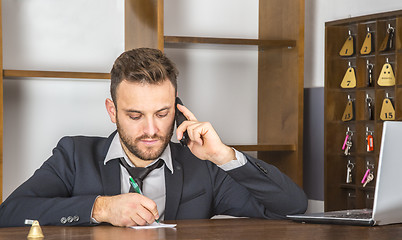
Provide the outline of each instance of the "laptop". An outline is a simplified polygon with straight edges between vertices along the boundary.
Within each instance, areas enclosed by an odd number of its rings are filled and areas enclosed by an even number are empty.
[[[330,212],[292,215],[287,215],[287,218],[298,222],[315,223],[326,223],[367,226],[382,225],[397,223],[402,223],[402,187],[398,187],[402,174],[402,122],[390,121],[386,121],[383,125],[383,130],[381,144],[377,174],[373,209],[359,209],[335,211]]]

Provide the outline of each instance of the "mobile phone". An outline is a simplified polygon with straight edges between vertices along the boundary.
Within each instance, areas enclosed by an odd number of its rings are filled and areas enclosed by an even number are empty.
[[[177,104],[179,104],[184,105],[179,97],[176,97],[175,110],[175,114],[176,128],[180,126],[184,121],[188,120],[187,119],[182,112],[177,109]],[[180,139],[180,143],[184,146],[187,146],[188,140],[189,142],[189,137],[187,131],[185,131],[181,140]]]

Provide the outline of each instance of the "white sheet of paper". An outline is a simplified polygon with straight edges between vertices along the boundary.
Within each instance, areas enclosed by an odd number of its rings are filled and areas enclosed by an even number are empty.
[[[138,229],[145,229],[162,228],[172,228],[176,227],[177,224],[166,224],[154,222],[154,223],[148,225],[142,226],[132,226],[129,228]]]

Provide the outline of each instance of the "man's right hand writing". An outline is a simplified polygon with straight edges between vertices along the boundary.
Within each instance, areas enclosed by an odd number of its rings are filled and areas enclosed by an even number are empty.
[[[135,193],[127,193],[114,196],[101,196],[96,199],[94,205],[93,209],[92,216],[96,221],[101,222],[107,222],[115,226],[121,226],[128,227],[126,226],[144,225],[153,223],[159,217],[156,203],[152,200],[142,195]]]

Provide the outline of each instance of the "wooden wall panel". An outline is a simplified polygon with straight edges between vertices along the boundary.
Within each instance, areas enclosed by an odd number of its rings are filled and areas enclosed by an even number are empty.
[[[290,48],[270,48],[259,46],[258,70],[258,144],[296,144],[296,153],[288,154],[282,154],[266,152],[259,152],[258,157],[277,166],[301,186],[302,184],[303,174],[302,148],[303,134],[303,100],[304,78],[304,0],[260,0],[259,7],[259,37],[261,40],[266,39],[289,39],[296,40],[296,47]]]

